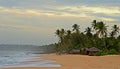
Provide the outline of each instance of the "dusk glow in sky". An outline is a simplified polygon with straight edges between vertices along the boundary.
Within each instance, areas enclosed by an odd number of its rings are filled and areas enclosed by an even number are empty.
[[[58,40],[55,34],[56,29],[63,28],[67,29],[71,29],[71,26],[74,24],[79,24],[81,28],[81,31],[84,31],[84,27],[85,28],[91,25],[92,20],[96,19],[96,20],[100,21],[101,20],[111,27],[112,25],[117,24],[119,27],[120,25],[120,0],[0,0],[0,44],[23,44],[44,45],[54,43]]]

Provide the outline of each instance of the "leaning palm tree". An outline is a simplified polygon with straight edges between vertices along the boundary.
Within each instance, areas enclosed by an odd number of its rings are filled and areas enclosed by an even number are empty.
[[[117,36],[117,33],[119,33],[119,29],[120,30],[118,26],[116,25],[115,24],[112,28],[112,32],[110,34],[111,39],[112,38]]]
[[[79,33],[80,26],[77,24],[75,24],[71,27],[73,27],[73,31],[76,31],[76,33]]]

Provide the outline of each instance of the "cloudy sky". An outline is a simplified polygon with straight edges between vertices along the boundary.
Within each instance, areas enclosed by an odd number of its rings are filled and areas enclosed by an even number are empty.
[[[25,44],[42,45],[49,44],[57,42],[57,38],[54,33],[56,29],[61,28],[70,29],[73,24],[79,24],[82,32],[84,29],[85,28],[91,24],[92,20],[97,19],[95,20],[101,21],[101,20],[111,27],[111,26],[115,24],[120,25],[120,0],[0,0],[0,44]]]

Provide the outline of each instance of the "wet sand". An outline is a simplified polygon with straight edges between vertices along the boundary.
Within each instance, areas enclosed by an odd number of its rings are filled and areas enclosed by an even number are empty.
[[[80,55],[61,55],[49,54],[44,56],[41,58],[46,59],[50,59],[55,60],[57,61],[50,64],[59,64],[62,66],[60,67],[24,67],[10,68],[0,68],[3,69],[120,69],[120,55],[115,55],[101,56],[94,56]]]

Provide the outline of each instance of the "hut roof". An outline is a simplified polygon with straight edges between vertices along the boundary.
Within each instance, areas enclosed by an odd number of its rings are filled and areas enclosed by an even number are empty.
[[[87,50],[89,51],[99,51],[101,50],[95,47],[92,47]]]

